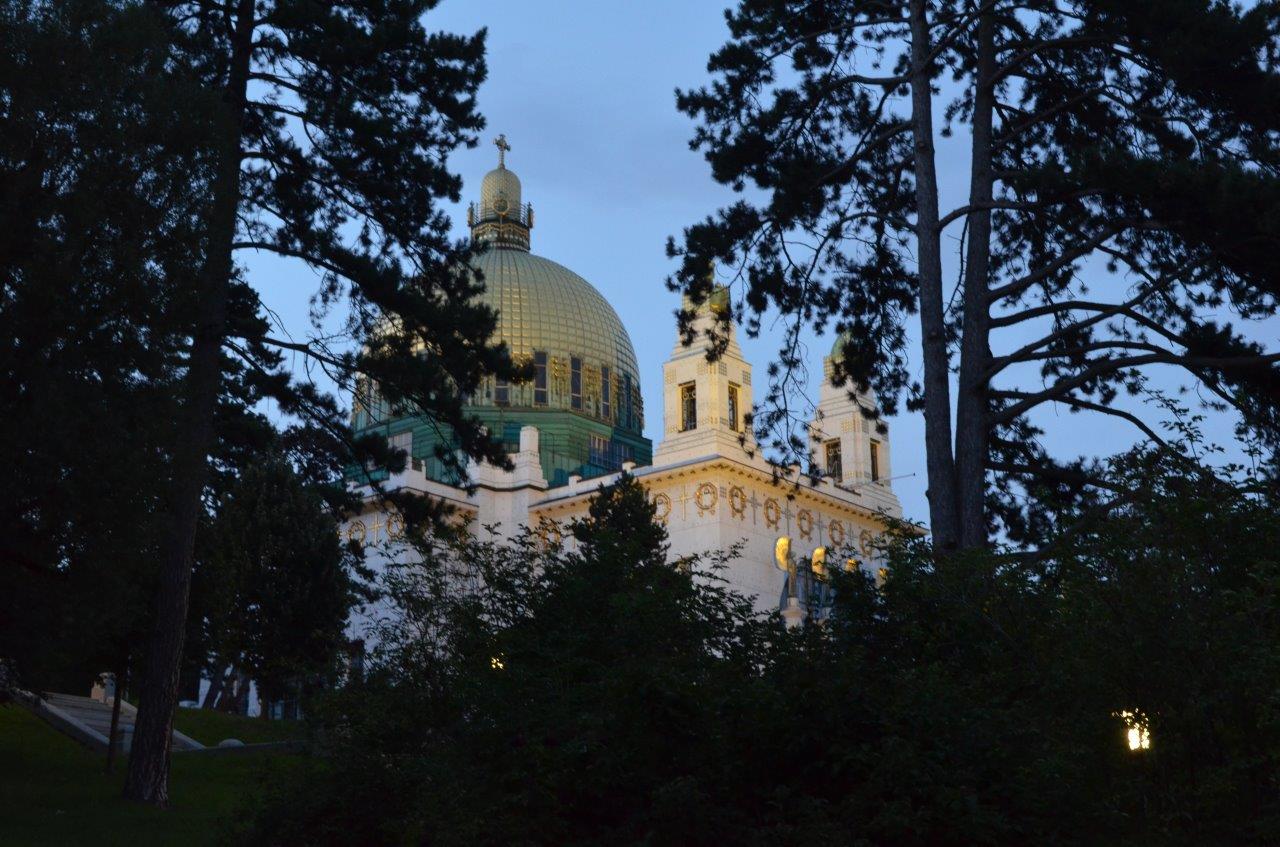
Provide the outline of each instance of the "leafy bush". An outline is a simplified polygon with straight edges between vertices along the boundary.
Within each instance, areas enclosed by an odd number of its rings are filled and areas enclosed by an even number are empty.
[[[826,623],[787,630],[777,616],[759,617],[715,576],[725,556],[668,563],[666,539],[641,488],[628,478],[597,496],[588,519],[572,526],[577,549],[545,548],[537,539],[435,542],[423,564],[397,572],[388,585],[403,614],[387,626],[369,678],[333,697],[319,715],[324,765],[265,802],[246,837],[260,843],[599,844],[1142,844],[1269,843],[1276,839],[1277,667],[1280,527],[1271,501],[1141,457],[1115,467],[1134,498],[1105,516],[1084,524],[1052,554],[977,553],[939,560],[923,542],[904,540],[891,552],[887,580],[879,589],[862,573],[834,575],[836,603]],[[1124,711],[1149,731],[1150,749],[1130,751]]]

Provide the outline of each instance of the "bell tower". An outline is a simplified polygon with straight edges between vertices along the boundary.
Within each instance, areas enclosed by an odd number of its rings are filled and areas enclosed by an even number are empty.
[[[742,455],[755,444],[747,418],[752,408],[752,369],[744,359],[736,337],[736,325],[728,324],[728,346],[715,362],[707,362],[707,353],[712,344],[709,332],[729,310],[728,288],[717,287],[703,305],[695,307],[686,296],[683,307],[694,312],[693,342],[686,347],[678,336],[671,355],[663,367],[663,395],[664,421],[663,436],[654,456],[655,465],[711,455]]]
[[[883,423],[873,419],[877,401],[873,391],[850,392],[847,387],[834,385],[832,380],[836,364],[842,354],[843,338],[837,338],[830,354],[824,358],[824,373],[816,415],[810,426],[810,435],[817,465],[824,475],[840,486],[854,490],[874,504],[880,505],[897,502],[891,492],[889,442],[888,432]]]

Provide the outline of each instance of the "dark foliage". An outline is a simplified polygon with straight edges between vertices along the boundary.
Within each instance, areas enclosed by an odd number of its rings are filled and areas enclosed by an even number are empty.
[[[461,468],[461,455],[506,463],[500,447],[462,407],[485,373],[517,376],[506,349],[489,341],[496,316],[471,298],[481,289],[467,265],[470,247],[450,240],[439,200],[457,197],[460,180],[448,170],[447,155],[459,145],[472,143],[482,121],[475,111],[474,92],[484,75],[483,32],[469,37],[427,31],[422,21],[437,0],[318,3],[307,0],[171,0],[151,5],[165,20],[174,70],[218,105],[209,142],[213,169],[204,223],[205,240],[193,286],[197,308],[180,394],[183,402],[173,432],[172,484],[166,496],[171,528],[162,553],[126,795],[157,806],[167,804],[168,745],[189,602],[193,548],[209,475],[218,397],[224,380],[239,372],[278,395],[281,406],[356,461],[386,458],[387,446],[377,437],[352,445],[331,398],[281,372],[281,350],[298,351],[347,389],[354,386],[356,373],[394,403],[409,402],[423,418],[449,430],[454,451],[442,447],[441,460]],[[351,306],[337,349],[319,325],[303,340],[273,335],[252,288],[242,283],[244,251],[264,251],[304,263],[318,274],[317,319],[341,302]],[[406,516],[414,524],[428,511],[428,501],[417,500]]]
[[[336,517],[326,506],[320,492],[282,458],[266,454],[257,464],[246,468],[221,497],[197,544],[197,565],[193,588],[193,622],[201,627],[192,654],[206,659],[209,678],[221,681],[228,672],[244,674],[257,683],[260,700],[296,699],[298,693],[333,680],[346,645],[345,630],[351,608],[364,597],[357,555],[340,542]]]
[[[169,58],[162,26],[143,9],[69,0],[57,3],[4,3],[0,8],[0,284],[0,434],[5,446],[6,481],[0,493],[0,654],[14,660],[25,684],[86,692],[95,673],[121,669],[146,620],[162,524],[160,495],[168,475],[167,427],[174,413],[173,388],[194,313],[188,287],[199,252],[208,163],[201,137],[210,124],[196,92],[181,89],[164,71]]]
[[[264,802],[245,838],[253,844],[339,844],[356,831],[367,844],[481,844],[1264,844],[1280,835],[1275,674],[1280,566],[1275,504],[1257,491],[1245,493],[1150,453],[1119,459],[1111,470],[1141,495],[1043,558],[976,552],[940,559],[914,541],[895,548],[881,589],[861,573],[836,575],[836,605],[829,623],[786,631],[776,617],[760,619],[697,561],[664,563],[664,537],[640,488],[629,480],[599,495],[589,520],[573,528],[578,552],[543,548],[533,536],[507,546],[488,542],[438,546],[427,564],[396,575],[391,586],[405,616],[385,631],[374,674],[333,699],[316,718],[322,743],[309,774]],[[1129,722],[1148,733],[1149,750],[1128,749]]]
[[[771,442],[784,462],[812,457],[794,391],[805,362],[801,327],[840,332],[845,344],[833,379],[856,390],[874,389],[880,412],[893,412],[903,397],[925,414],[931,526],[941,548],[985,546],[994,533],[1033,547],[1061,515],[1039,493],[1102,506],[1116,491],[1091,459],[1048,455],[1038,441],[1037,414],[1051,408],[1113,418],[1156,445],[1155,406],[1135,413],[1125,397],[1144,393],[1152,369],[1180,369],[1214,408],[1238,412],[1245,427],[1275,441],[1278,354],[1254,322],[1275,312],[1276,126],[1277,7],[1270,2],[1239,8],[1218,0],[1093,0],[999,4],[962,0],[743,2],[727,12],[731,39],[709,59],[710,84],[677,94],[678,106],[700,123],[690,144],[705,154],[713,176],[743,198],[688,228],[668,249],[681,263],[670,283],[701,302],[709,292],[706,267],[718,261],[738,293],[733,304],[754,332],[765,315],[782,315],[787,326],[765,404],[754,417],[762,444]],[[940,209],[938,138],[961,135],[968,160],[968,201]],[[904,323],[919,312],[920,357],[908,359]],[[956,279],[943,279],[941,252],[953,245],[959,260]]]

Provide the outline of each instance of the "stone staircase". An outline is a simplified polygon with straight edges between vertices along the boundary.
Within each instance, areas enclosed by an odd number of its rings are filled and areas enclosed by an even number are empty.
[[[29,698],[27,704],[36,714],[58,729],[86,746],[105,752],[110,734],[112,703],[110,698],[98,699],[90,697],[58,693],[46,693],[42,696]],[[122,701],[119,716],[120,749],[127,754],[131,746],[137,709],[126,701]],[[175,752],[205,749],[204,745],[175,730],[172,747]]]

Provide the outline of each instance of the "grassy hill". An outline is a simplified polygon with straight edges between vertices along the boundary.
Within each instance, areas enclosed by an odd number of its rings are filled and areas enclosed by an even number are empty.
[[[243,752],[228,754],[175,754],[171,777],[171,810],[160,811],[121,799],[125,766],[121,762],[111,776],[103,773],[104,757],[76,744],[16,705],[0,706],[0,840],[7,847],[88,843],[99,845],[196,845],[224,843],[225,821],[281,771],[305,766],[305,756],[267,752]],[[298,725],[179,710],[178,729],[209,745],[231,736],[248,743],[298,737]]]
[[[298,721],[271,721],[205,710],[179,708],[175,717],[175,725],[178,731],[208,746],[214,746],[224,739],[234,738],[248,744],[287,741],[305,737],[305,730]]]

